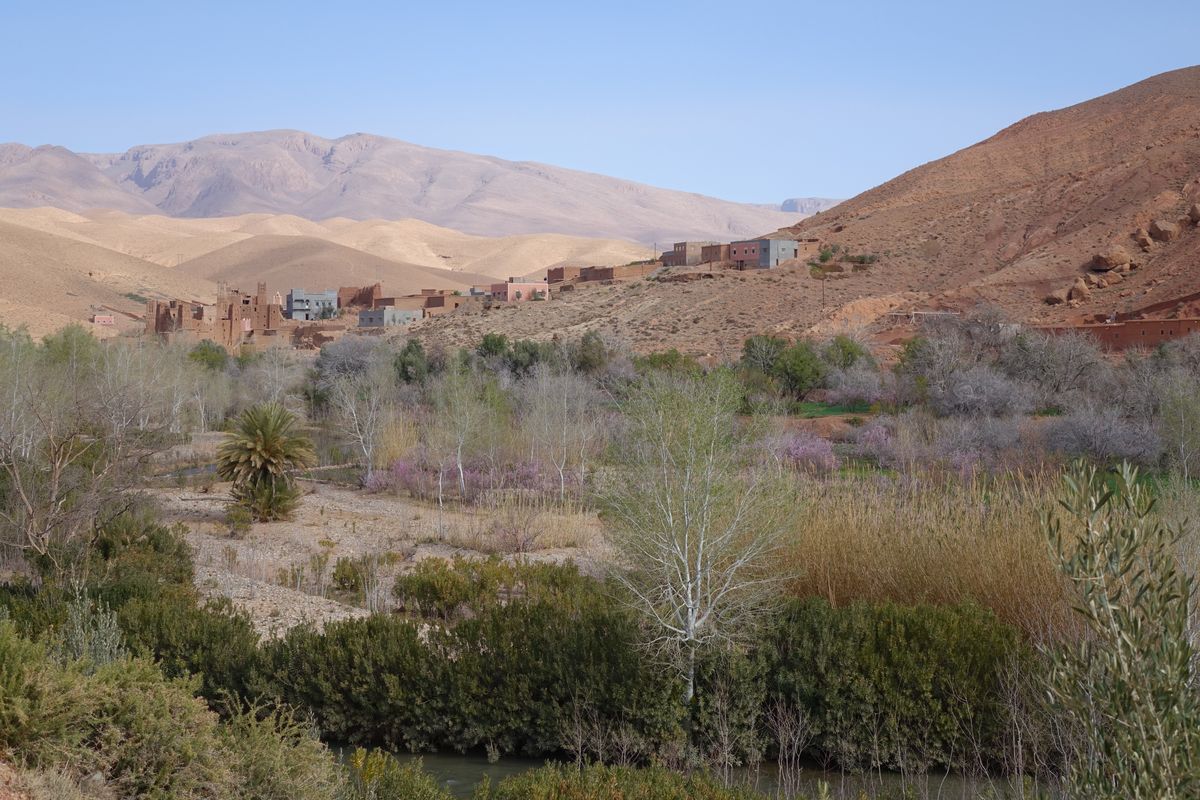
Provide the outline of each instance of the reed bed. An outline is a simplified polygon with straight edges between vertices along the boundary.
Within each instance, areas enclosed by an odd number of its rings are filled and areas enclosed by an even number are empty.
[[[797,513],[791,518],[781,566],[786,572],[789,592],[798,596],[821,596],[838,605],[852,602],[943,603],[973,602],[989,609],[1036,640],[1072,634],[1077,629],[1071,610],[1069,590],[1054,566],[1043,526],[1043,515],[1053,509],[1060,486],[1057,474],[1047,473],[1030,476],[977,477],[964,480],[933,475],[875,476],[838,476],[825,479],[799,478],[795,485]]]

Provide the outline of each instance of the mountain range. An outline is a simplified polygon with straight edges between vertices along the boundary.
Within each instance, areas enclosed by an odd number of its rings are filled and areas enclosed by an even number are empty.
[[[895,341],[913,311],[962,311],[983,303],[998,306],[1015,319],[1036,324],[1080,323],[1117,315],[1200,316],[1200,66],[1157,75],[1087,102],[1025,118],[977,144],[915,168],[849,200],[820,210],[800,197],[788,202],[793,212],[733,204],[547,167],[436,151],[359,135],[331,141],[292,132],[211,137],[186,145],[136,148],[122,155],[84,156],[58,148],[0,147],[0,203],[118,208],[81,214],[47,208],[0,211],[0,312],[22,311],[36,325],[55,325],[55,312],[77,319],[98,303],[136,310],[132,297],[196,295],[222,279],[249,285],[265,274],[274,288],[316,283],[315,288],[382,279],[388,291],[476,283],[488,278],[531,274],[559,263],[621,263],[650,255],[650,248],[627,241],[695,236],[727,239],[753,231],[817,240],[829,256],[748,272],[710,270],[623,285],[580,288],[542,304],[432,319],[414,329],[428,339],[463,344],[491,331],[538,339],[599,329],[616,332],[640,351],[668,349],[734,358],[746,336],[760,332],[795,337],[850,327],[867,328],[883,341]],[[455,227],[552,229],[557,226],[620,232],[603,240],[541,233],[485,239],[412,219],[395,221],[334,216],[341,204],[359,203],[361,215],[439,213]],[[226,209],[245,213],[205,219]]]
[[[788,208],[738,203],[547,165],[431,148],[361,132],[331,140],[300,131],[282,130],[210,136],[177,144],[141,145],[117,154],[79,154],[59,146],[0,145],[0,207],[53,207],[78,212],[101,209],[189,218],[225,217],[253,213],[286,214],[311,219],[416,219],[471,234],[490,236],[551,233],[662,244],[685,239],[727,240],[756,236],[790,223],[833,200],[790,200]]]

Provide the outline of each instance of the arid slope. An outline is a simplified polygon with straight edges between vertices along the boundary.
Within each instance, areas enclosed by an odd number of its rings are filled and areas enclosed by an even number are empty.
[[[454,339],[486,330],[544,337],[594,328],[614,330],[642,351],[674,347],[693,353],[734,354],[745,336],[765,331],[792,335],[866,326],[885,329],[898,320],[888,312],[930,309],[964,309],[982,302],[998,304],[1015,318],[1035,322],[1079,321],[1158,306],[1158,313],[1200,313],[1200,300],[1176,309],[1174,299],[1200,292],[1200,229],[1188,215],[1200,198],[1200,66],[1161,75],[1076,106],[1032,116],[973,146],[911,171],[782,231],[878,260],[867,266],[832,260],[836,272],[818,281],[804,263],[761,273],[727,274],[680,283],[644,282],[562,296],[539,310],[505,310],[460,323],[435,319],[422,327],[425,337]],[[1096,255],[1118,245],[1126,250],[1137,267],[1077,302],[1047,306],[1045,296],[1090,273]],[[1133,235],[1159,219],[1177,232],[1140,244]]]
[[[259,235],[211,252],[182,264],[177,270],[191,275],[243,287],[253,287],[257,281],[266,282],[270,291],[285,293],[291,288],[306,288],[312,290],[382,283],[389,293],[403,294],[418,291],[423,288],[446,289],[461,289],[490,282],[490,277],[471,273],[450,271],[390,260],[318,238],[305,236]]]
[[[1034,115],[971,147],[911,171],[786,230],[851,247],[855,252],[883,254],[897,289],[922,289],[950,308],[983,301],[997,303],[1021,318],[1059,319],[1130,310],[1173,293],[1186,294],[1200,289],[1200,238],[1193,225],[1181,225],[1178,238],[1141,249],[1131,235],[1160,218],[1175,224],[1200,197],[1200,66],[1159,75],[1107,95],[1065,109]],[[1126,249],[1142,267],[1119,285],[1100,290],[1077,308],[1043,306],[1042,297],[1083,274],[1096,254],[1116,244]]]

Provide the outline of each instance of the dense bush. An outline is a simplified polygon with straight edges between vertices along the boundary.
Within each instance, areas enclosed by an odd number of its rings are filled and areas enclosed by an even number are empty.
[[[1015,630],[998,622],[990,613],[971,606],[943,607],[856,604],[839,609],[817,599],[791,602],[769,634],[767,678],[770,698],[802,710],[815,729],[814,751],[848,768],[924,769],[991,761],[999,755],[1006,724],[1005,711],[1000,704],[1002,672],[1019,649]]]
[[[313,712],[324,733],[336,740],[414,750],[487,748],[500,753],[546,754],[561,751],[570,717],[578,711],[630,726],[648,741],[665,741],[678,724],[677,690],[638,646],[638,630],[629,615],[593,582],[567,567],[510,567],[493,561],[483,567],[462,561],[453,567],[429,566],[402,580],[396,589],[409,607],[436,621],[460,617],[452,626],[441,622],[430,625],[384,616],[329,624],[321,634],[302,627],[267,647],[268,674],[282,699]]]
[[[976,365],[968,367],[952,369],[942,380],[928,384],[928,400],[931,407],[939,415],[967,415],[1008,416],[1027,413],[1033,409],[1032,391],[1027,386],[986,365]]]
[[[91,671],[76,663],[60,664],[49,658],[43,647],[19,636],[11,622],[0,621],[0,747],[21,765],[64,772],[68,782],[87,776],[90,784],[102,782],[101,796],[220,800],[232,797],[331,800],[342,783],[335,761],[309,731],[285,714],[236,714],[224,724],[194,694],[194,681],[166,679],[152,663],[142,660],[118,660]]]
[[[1076,409],[1063,416],[1050,420],[1047,426],[1046,439],[1048,447],[1067,456],[1082,456],[1104,463],[1126,460],[1143,465],[1156,463],[1162,450],[1158,435],[1151,424],[1145,420],[1126,418],[1118,408],[1094,405]]]
[[[118,620],[132,650],[154,657],[168,677],[198,676],[201,695],[213,703],[227,695],[237,698],[250,698],[255,692],[254,682],[259,658],[258,637],[245,613],[236,612],[228,600],[215,601],[203,606],[198,605],[193,598],[165,596],[157,600],[133,600],[119,609]]]
[[[267,648],[269,678],[282,700],[311,711],[325,734],[335,740],[418,751],[446,748],[535,755],[600,750],[595,742],[572,741],[573,730],[581,726],[625,737],[635,762],[678,743],[684,713],[679,689],[638,645],[639,631],[618,603],[572,569],[461,562],[424,566],[396,588],[408,608],[433,622],[427,625],[383,615],[331,624],[322,633],[300,628]],[[830,606],[822,601],[795,601],[740,653],[714,651],[702,661],[692,725],[693,744],[707,755],[718,753],[735,765],[761,756],[768,743],[761,714],[767,705],[780,701],[799,710],[815,725],[814,753],[848,767],[960,766],[966,758],[998,761],[1006,719],[999,700],[1001,672],[1018,651],[1016,632],[975,607]]]
[[[822,385],[827,369],[813,345],[806,341],[799,341],[783,351],[776,360],[773,373],[780,381],[784,390],[797,399],[801,399],[814,389]]]

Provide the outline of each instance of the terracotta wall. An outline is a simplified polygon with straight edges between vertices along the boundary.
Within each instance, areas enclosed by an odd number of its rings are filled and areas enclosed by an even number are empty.
[[[1132,347],[1153,348],[1163,343],[1188,336],[1194,333],[1200,333],[1200,318],[1184,319],[1146,320],[1132,320],[1114,323],[1073,326],[1059,326],[1041,329],[1053,333],[1080,332],[1095,337],[1106,350],[1124,350]]]

